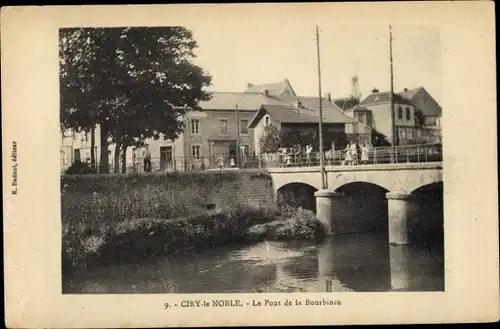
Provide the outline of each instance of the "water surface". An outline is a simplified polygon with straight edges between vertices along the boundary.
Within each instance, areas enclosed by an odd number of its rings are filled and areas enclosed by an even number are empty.
[[[444,291],[444,259],[442,246],[427,247],[418,245],[400,246],[389,246],[387,234],[379,233],[360,233],[330,237],[319,243],[310,241],[276,242],[263,242],[248,246],[225,246],[220,248],[203,250],[196,253],[184,253],[169,255],[163,258],[138,264],[123,264],[78,270],[63,282],[63,293],[234,293],[257,292],[296,292],[357,291],[361,292],[376,291]]]

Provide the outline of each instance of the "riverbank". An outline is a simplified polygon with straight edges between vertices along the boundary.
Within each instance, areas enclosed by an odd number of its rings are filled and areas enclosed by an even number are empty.
[[[101,225],[100,229],[96,231],[84,225],[63,225],[63,267],[67,269],[105,265],[126,261],[133,262],[165,255],[172,253],[204,248],[211,248],[231,244],[244,244],[267,240],[321,239],[325,234],[323,227],[315,217],[314,213],[307,210],[285,207],[278,211],[264,207],[248,205],[241,205],[235,208],[217,212],[213,211],[187,217],[171,219],[151,218],[136,218],[126,219],[115,225]]]

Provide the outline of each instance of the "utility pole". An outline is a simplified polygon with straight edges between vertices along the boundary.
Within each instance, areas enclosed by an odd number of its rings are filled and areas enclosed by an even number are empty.
[[[320,171],[322,183],[322,189],[326,189],[326,186],[324,170],[323,141],[323,130],[322,132],[323,124],[322,102],[321,79],[321,73],[320,56],[319,33],[319,28],[320,27],[316,26],[317,51],[318,73],[319,109],[319,140],[320,162]]]
[[[236,150],[237,164],[240,169],[242,169],[240,149],[240,129],[239,114],[238,105],[236,105],[235,108],[236,119],[237,133],[237,141]]]
[[[390,70],[390,92],[389,99],[390,97],[391,119],[392,140],[391,142],[392,148],[392,152],[391,162],[394,162],[394,158],[396,149],[396,145],[398,144],[398,139],[395,120],[394,92],[394,88],[393,65],[392,42],[392,27],[393,26],[389,25],[389,48]]]

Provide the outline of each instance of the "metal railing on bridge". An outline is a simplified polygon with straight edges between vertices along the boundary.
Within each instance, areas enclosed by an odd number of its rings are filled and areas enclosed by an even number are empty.
[[[395,147],[381,147],[371,148],[363,155],[363,151],[359,150],[354,154],[349,150],[335,150],[333,153],[331,150],[324,152],[324,165],[329,166],[372,164],[409,163],[438,162],[442,161],[442,144],[422,144],[420,145],[403,145]],[[320,165],[320,152],[313,152],[308,155],[304,153],[292,153],[282,154],[279,153],[262,155],[260,159],[261,167],[267,168],[280,167],[307,167]]]
[[[290,153],[283,154],[281,153],[269,154],[265,154],[257,156],[242,156],[239,164],[236,157],[228,155],[220,155],[208,157],[176,157],[167,159],[161,158],[151,158],[151,172],[199,171],[230,169],[249,169],[266,168],[289,167],[311,167],[320,165],[320,152],[312,152],[308,154],[302,152]],[[364,156],[359,149],[356,155],[348,156],[347,151],[343,150],[328,151],[324,153],[324,162],[325,166],[334,166],[370,164],[411,163],[438,162],[442,161],[442,144],[423,144],[421,145],[402,145],[394,148],[390,147],[382,147],[370,148]],[[144,164],[141,158],[136,162],[127,164],[127,172],[144,172]]]

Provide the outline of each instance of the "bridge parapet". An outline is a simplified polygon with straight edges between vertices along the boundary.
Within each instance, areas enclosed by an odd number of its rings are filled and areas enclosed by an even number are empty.
[[[325,172],[328,189],[334,191],[344,185],[357,182],[363,182],[377,185],[389,191],[400,190],[411,192],[425,185],[442,181],[442,162],[435,162],[431,163],[374,164],[350,166],[329,166],[325,167]],[[287,167],[283,168],[268,168],[268,171],[272,178],[275,191],[288,184],[295,183],[301,183],[309,185],[313,187],[317,190],[323,190],[320,172],[320,167]]]

